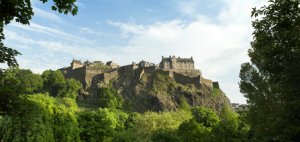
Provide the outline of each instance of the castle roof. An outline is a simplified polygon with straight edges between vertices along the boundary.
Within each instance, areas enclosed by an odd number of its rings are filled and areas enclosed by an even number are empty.
[[[190,62],[194,63],[193,59],[191,58],[176,58],[176,61],[179,62]]]
[[[194,63],[193,58],[182,58],[178,57],[177,59],[176,57],[176,62],[189,62]],[[170,62],[173,60],[171,59],[175,57],[173,56],[174,57],[170,57],[164,58],[163,56],[162,61]]]

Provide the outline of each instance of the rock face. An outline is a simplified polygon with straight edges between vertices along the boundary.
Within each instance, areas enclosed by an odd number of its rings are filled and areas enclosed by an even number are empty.
[[[199,70],[194,69],[194,62],[192,58],[175,58],[174,56],[169,58],[162,58],[162,62],[158,65],[143,61],[137,64],[134,63],[130,65],[120,67],[114,63],[110,62],[105,65],[100,61],[91,63],[87,62],[83,64],[78,61],[73,61],[70,67],[60,69],[67,78],[74,78],[82,82],[86,91],[88,92],[91,97],[96,95],[95,90],[99,87],[111,87],[117,90],[118,94],[124,98],[124,109],[132,111],[144,112],[145,111],[156,111],[175,110],[181,108],[186,108],[192,106],[205,106],[217,110],[217,111],[225,105],[230,106],[230,102],[223,92],[221,90],[218,83],[207,79],[203,78]]]

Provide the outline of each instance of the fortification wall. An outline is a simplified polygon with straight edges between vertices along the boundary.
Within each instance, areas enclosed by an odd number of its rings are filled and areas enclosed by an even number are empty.
[[[150,66],[152,67],[147,67],[143,68],[146,74],[147,73],[151,73],[155,72],[156,68],[155,66]]]
[[[201,84],[202,84],[208,87],[212,90],[213,88],[213,81],[208,79],[206,79],[202,77],[201,78]]]
[[[119,67],[119,69],[118,69],[120,74],[128,72],[131,72],[139,66],[135,65],[127,65],[125,66]]]
[[[185,85],[189,84],[193,84],[197,87],[199,88],[201,87],[200,80],[201,82],[200,77],[201,76],[196,77],[192,77],[184,75],[179,73],[173,72],[173,77],[175,80],[175,81]]]
[[[83,67],[79,68],[73,69],[70,67],[68,68],[60,69],[66,78],[73,78],[81,82],[84,88],[86,86],[85,77],[85,69]]]
[[[93,78],[97,75],[103,73],[103,70],[102,69],[98,69],[90,67],[85,66],[85,71],[86,69],[85,74],[85,83],[86,81],[85,89],[89,88],[91,86]]]
[[[181,69],[173,69],[170,71],[173,71],[177,73],[179,73],[192,77],[196,77],[200,75],[201,77],[201,74],[199,70],[193,69],[189,70]]]
[[[117,70],[109,72],[108,72],[101,74],[100,74],[99,78],[103,83],[107,84],[113,79],[117,78],[119,74]]]
[[[73,60],[71,64],[71,68],[74,69],[80,68],[84,66],[80,61],[77,61]]]

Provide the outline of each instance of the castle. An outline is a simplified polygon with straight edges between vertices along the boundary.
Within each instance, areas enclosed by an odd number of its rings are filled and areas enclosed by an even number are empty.
[[[162,60],[159,65],[159,68],[164,70],[168,70],[169,71],[183,74],[188,76],[193,77],[201,76],[201,72],[198,70],[194,68],[194,61],[192,57],[190,58],[179,58],[181,57],[176,58],[175,56],[170,56],[167,58],[166,58],[162,56]]]
[[[175,79],[178,82],[184,84],[193,84],[197,87],[201,87],[201,85],[205,85],[211,88],[215,87],[219,87],[217,82],[213,82],[209,80],[202,77],[200,70],[196,69],[195,68],[193,57],[189,58],[182,58],[173,56],[165,57],[162,56],[162,60],[159,64],[155,64],[150,62],[144,61],[143,60],[138,63],[133,63],[129,65],[120,66],[112,61],[108,61],[105,65],[102,61],[96,61],[92,62],[86,61],[83,63],[79,60],[73,60],[70,67],[67,67],[60,69],[64,75],[68,78],[74,78],[80,81],[83,85],[85,89],[88,89],[92,84],[107,83],[112,80],[117,78],[122,74],[131,73],[136,74],[141,77],[145,72],[150,73],[160,70],[162,71],[170,77]]]

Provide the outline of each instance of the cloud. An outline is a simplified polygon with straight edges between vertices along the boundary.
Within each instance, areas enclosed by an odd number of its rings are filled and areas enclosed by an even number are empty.
[[[80,43],[84,42],[85,43],[89,43],[93,41],[89,40],[88,40],[83,37],[75,36],[75,35],[58,29],[45,26],[38,24],[34,22],[31,22],[29,26],[27,25],[23,25],[19,23],[14,22],[10,24],[9,27],[11,27],[15,29],[21,29],[27,31],[35,32],[36,33],[41,34],[41,36],[46,36],[44,35],[50,36],[52,37],[61,39],[70,41],[76,43],[80,42]]]
[[[241,64],[249,60],[247,55],[247,51],[250,47],[251,35],[252,31],[251,24],[251,19],[250,15],[252,7],[259,4],[258,2],[252,2],[240,0],[224,0],[224,5],[215,20],[210,17],[205,15],[201,15],[201,13],[195,14],[195,5],[198,1],[193,0],[180,6],[182,12],[189,15],[197,15],[194,21],[187,22],[177,19],[171,21],[157,22],[155,24],[146,26],[133,23],[123,23],[110,21],[108,22],[111,26],[118,27],[121,32],[131,36],[128,42],[128,46],[122,49],[123,57],[115,57],[120,61],[125,61],[120,59],[126,56],[127,60],[148,60],[152,62],[158,63],[161,55],[167,56],[172,55],[176,55],[182,57],[188,57],[193,56],[196,63],[196,67],[202,70],[204,77],[219,81],[223,90],[227,93],[230,99],[234,102],[246,103],[245,99],[239,91],[238,82],[239,80],[238,75]],[[134,55],[129,57],[126,55]]]
[[[103,34],[96,30],[91,29],[91,28],[86,27],[83,27],[79,28],[79,33],[86,34],[95,35],[99,36],[103,36]]]
[[[137,22],[124,22],[108,20],[106,22],[112,29],[116,28],[127,42],[121,45],[113,42],[116,40],[125,40],[119,39],[116,35],[115,39],[108,39],[111,43],[105,46],[101,45],[101,41],[95,41],[84,36],[86,34],[96,34],[93,28],[82,27],[70,32],[41,25],[37,23],[33,23],[29,26],[25,26],[13,23],[6,29],[7,41],[18,42],[22,43],[25,47],[35,47],[35,50],[29,53],[24,53],[19,59],[20,64],[27,68],[30,68],[38,72],[49,68],[56,69],[63,66],[68,65],[72,58],[107,61],[113,60],[122,65],[130,64],[132,61],[137,62],[141,60],[145,60],[156,63],[160,62],[162,56],[176,55],[182,57],[189,57],[193,56],[197,67],[201,70],[204,77],[220,82],[220,85],[232,102],[246,103],[245,98],[239,93],[238,84],[239,79],[238,75],[241,63],[248,61],[247,51],[250,47],[251,35],[252,30],[250,14],[251,8],[258,4],[257,2],[245,0],[219,0],[222,4],[215,17],[201,13],[198,8],[200,2],[203,6],[203,1],[199,0],[182,0],[177,5],[180,13],[193,17],[192,20],[180,19],[180,18],[167,21],[157,21],[149,25],[144,25]],[[21,34],[21,30],[30,31],[39,35],[38,38],[27,33]],[[97,35],[93,38],[101,37],[105,37],[106,33]],[[76,37],[73,32],[76,31]],[[31,54],[39,54],[34,56]]]
[[[37,7],[33,7],[34,15],[35,16],[45,19],[49,20],[53,22],[56,22],[62,24],[66,24],[66,22],[61,18],[57,15],[51,12],[48,12]]]
[[[128,23],[116,22],[108,20],[108,21],[105,22],[109,25],[120,29],[122,33],[123,37],[128,37],[132,34],[137,34],[142,31],[143,31],[144,27],[143,25],[139,25],[135,23]]]

